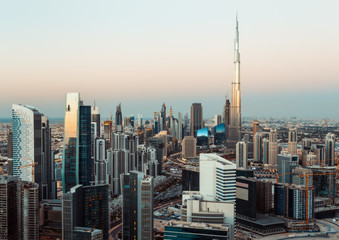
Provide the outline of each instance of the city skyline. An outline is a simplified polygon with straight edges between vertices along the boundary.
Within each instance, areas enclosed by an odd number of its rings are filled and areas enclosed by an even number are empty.
[[[7,86],[0,98],[3,106],[0,110],[1,117],[10,117],[11,103],[20,103],[34,106],[52,118],[63,117],[63,105],[65,93],[77,91],[91,104],[95,99],[104,119],[110,116],[117,104],[121,102],[123,116],[143,114],[144,118],[151,117],[154,111],[159,111],[163,101],[176,112],[188,112],[192,102],[202,102],[205,118],[212,118],[214,114],[222,114],[225,94],[230,97],[233,74],[233,48],[235,13],[238,8],[241,27],[243,117],[285,117],[323,118],[338,119],[339,113],[330,110],[336,107],[339,70],[333,65],[339,59],[339,50],[336,46],[339,34],[336,25],[336,1],[317,2],[307,0],[307,6],[290,1],[282,3],[271,3],[267,1],[250,2],[246,1],[225,3],[217,0],[213,5],[203,1],[160,3],[150,1],[144,4],[113,3],[97,4],[75,2],[68,5],[61,1],[57,4],[39,2],[32,4],[23,3],[18,9],[11,3],[2,4],[7,11],[2,14],[7,25],[2,25],[5,35],[1,49],[3,53],[0,59],[4,70],[0,74]],[[160,89],[164,82],[166,90]],[[17,10],[11,16],[11,10]],[[313,18],[316,11],[318,18]],[[24,12],[27,8],[33,11]],[[146,93],[153,90],[151,95]]]

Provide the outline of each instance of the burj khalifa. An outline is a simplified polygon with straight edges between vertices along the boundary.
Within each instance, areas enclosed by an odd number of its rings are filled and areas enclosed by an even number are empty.
[[[230,116],[228,130],[228,147],[235,148],[236,143],[241,140],[241,100],[240,77],[240,64],[239,41],[239,34],[238,23],[238,19],[236,16],[236,34],[234,42],[234,73],[232,85],[232,94],[230,110]]]

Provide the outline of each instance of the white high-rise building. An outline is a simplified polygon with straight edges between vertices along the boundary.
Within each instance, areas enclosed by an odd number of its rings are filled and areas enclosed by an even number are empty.
[[[200,158],[199,162],[200,166],[200,195],[202,195],[204,200],[209,201],[216,201],[235,202],[236,198],[236,165],[230,161],[227,160],[215,154],[200,154]]]
[[[290,129],[288,136],[288,153],[292,155],[296,155],[297,153],[297,131],[294,127],[293,129]]]
[[[248,151],[246,142],[242,141],[236,144],[236,163],[237,169],[247,169],[248,155]]]
[[[273,166],[277,166],[278,152],[277,132],[275,129],[271,129],[271,130],[269,134],[269,160],[268,164],[272,165]]]

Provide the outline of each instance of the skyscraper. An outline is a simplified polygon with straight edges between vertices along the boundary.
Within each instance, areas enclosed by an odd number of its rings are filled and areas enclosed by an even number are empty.
[[[94,105],[91,109],[91,121],[96,123],[96,137],[101,137],[101,130],[100,119],[99,108],[95,105],[95,101],[94,103]]]
[[[93,229],[98,229],[102,230],[103,239],[108,239],[109,224],[108,207],[108,185],[102,185],[91,186],[87,186],[77,185],[71,188],[69,192],[63,194],[62,199],[62,235],[63,239],[76,240],[78,233],[76,227],[87,227]]]
[[[78,184],[78,179],[79,167],[78,163],[79,161],[79,142],[78,135],[79,137],[78,129],[79,117],[80,97],[80,93],[77,92],[73,93],[66,93],[66,102],[64,124],[64,130],[63,153],[63,172],[62,177],[63,189],[64,193],[68,192],[70,189]]]
[[[236,144],[236,163],[237,169],[247,169],[247,165],[248,155],[247,145],[246,142],[242,141]]]
[[[223,113],[223,121],[226,127],[228,128],[228,127],[230,123],[230,101],[226,96],[225,101],[225,103]]]
[[[293,128],[289,130],[288,139],[288,153],[292,155],[296,155],[297,153],[297,130],[294,128]]]
[[[229,136],[229,140],[230,146],[234,148],[236,143],[237,142],[241,140],[241,100],[240,77],[240,63],[239,40],[238,20],[236,17],[236,36],[234,42],[234,76],[232,84],[232,99],[230,109],[230,115]]]
[[[203,109],[201,103],[193,103],[191,107],[191,122],[190,126],[191,136],[197,137],[197,130],[203,128]]]
[[[262,136],[261,134],[257,132],[254,136],[253,139],[253,155],[254,161],[258,162],[262,161]]]
[[[115,123],[115,130],[118,131],[122,131],[122,123],[123,125],[122,119],[121,104],[121,102],[116,108]]]
[[[178,115],[178,139],[180,142],[183,138],[183,117],[181,112],[179,112]]]
[[[21,180],[30,182],[35,181],[41,188],[42,184],[42,114],[35,108],[31,106],[18,104],[13,104],[12,107],[13,135],[13,175],[18,176]],[[31,176],[33,172],[34,176]],[[34,171],[31,169],[34,168]],[[42,199],[42,196],[39,197]]]
[[[79,117],[79,174],[78,172],[79,179],[77,184],[81,184],[84,186],[88,186],[92,180],[93,168],[93,161],[91,157],[92,140],[91,137],[91,106],[80,106]]]
[[[275,166],[277,165],[278,151],[277,133],[278,132],[274,129],[271,129],[270,133],[269,134],[269,160],[268,164]]]
[[[80,99],[80,93],[67,93],[66,96],[65,122],[64,127],[64,137],[63,160],[63,189],[64,193],[69,191],[73,187],[79,184],[90,185],[90,181],[92,181],[93,163],[91,156],[91,150],[92,146],[91,137],[91,106],[83,106],[82,102]]]
[[[167,130],[167,125],[166,120],[167,122],[166,113],[166,107],[165,103],[163,103],[160,113],[160,120],[161,118],[160,127],[160,131],[165,130]]]
[[[144,173],[136,171],[132,171],[126,174],[122,174],[121,179],[122,177],[121,189],[123,201],[122,213],[123,233],[123,239],[138,239],[147,240],[153,238],[153,177],[144,177]]]
[[[254,143],[254,139],[256,134],[259,130],[259,121],[255,120],[253,122],[253,141]]]
[[[54,156],[53,152],[51,148],[51,130],[47,116],[42,116],[41,125],[42,126],[41,131],[42,132],[41,139],[42,163],[41,167],[42,175],[42,184],[40,187],[41,194],[43,199],[57,199],[57,189],[55,175]]]
[[[335,135],[331,133],[328,133],[325,138],[325,160],[327,165],[329,166],[333,166],[336,164],[335,159]]]

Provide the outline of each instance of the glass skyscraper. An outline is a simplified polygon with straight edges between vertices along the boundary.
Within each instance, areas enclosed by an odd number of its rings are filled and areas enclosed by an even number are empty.
[[[85,186],[89,185],[92,180],[93,160],[92,162],[91,153],[92,144],[91,139],[91,106],[80,106],[79,117],[79,183]]]
[[[218,125],[216,125],[214,129],[214,144],[217,145],[221,145],[225,143],[226,139],[226,128],[224,123]]]
[[[92,175],[93,163],[91,157],[91,106],[83,106],[82,102],[80,99],[80,93],[76,92],[77,93],[67,93],[66,96],[65,121],[64,128],[64,137],[63,160],[63,172],[62,176],[63,184],[63,191],[67,193],[70,189],[78,184],[89,185],[92,180]]]
[[[68,192],[71,188],[77,185],[79,176],[78,177],[79,171],[79,151],[79,133],[78,124],[80,100],[80,93],[76,92],[77,93],[67,93],[66,96],[65,119],[64,120],[64,132],[63,155],[63,175],[62,173],[63,191]]]
[[[40,185],[41,185],[41,122],[42,114],[35,108],[30,106],[18,104],[13,104],[12,107],[13,135],[13,176],[19,176],[20,180],[32,182],[32,180]],[[34,176],[32,176],[32,167],[34,167]],[[37,164],[32,166],[31,164]]]

